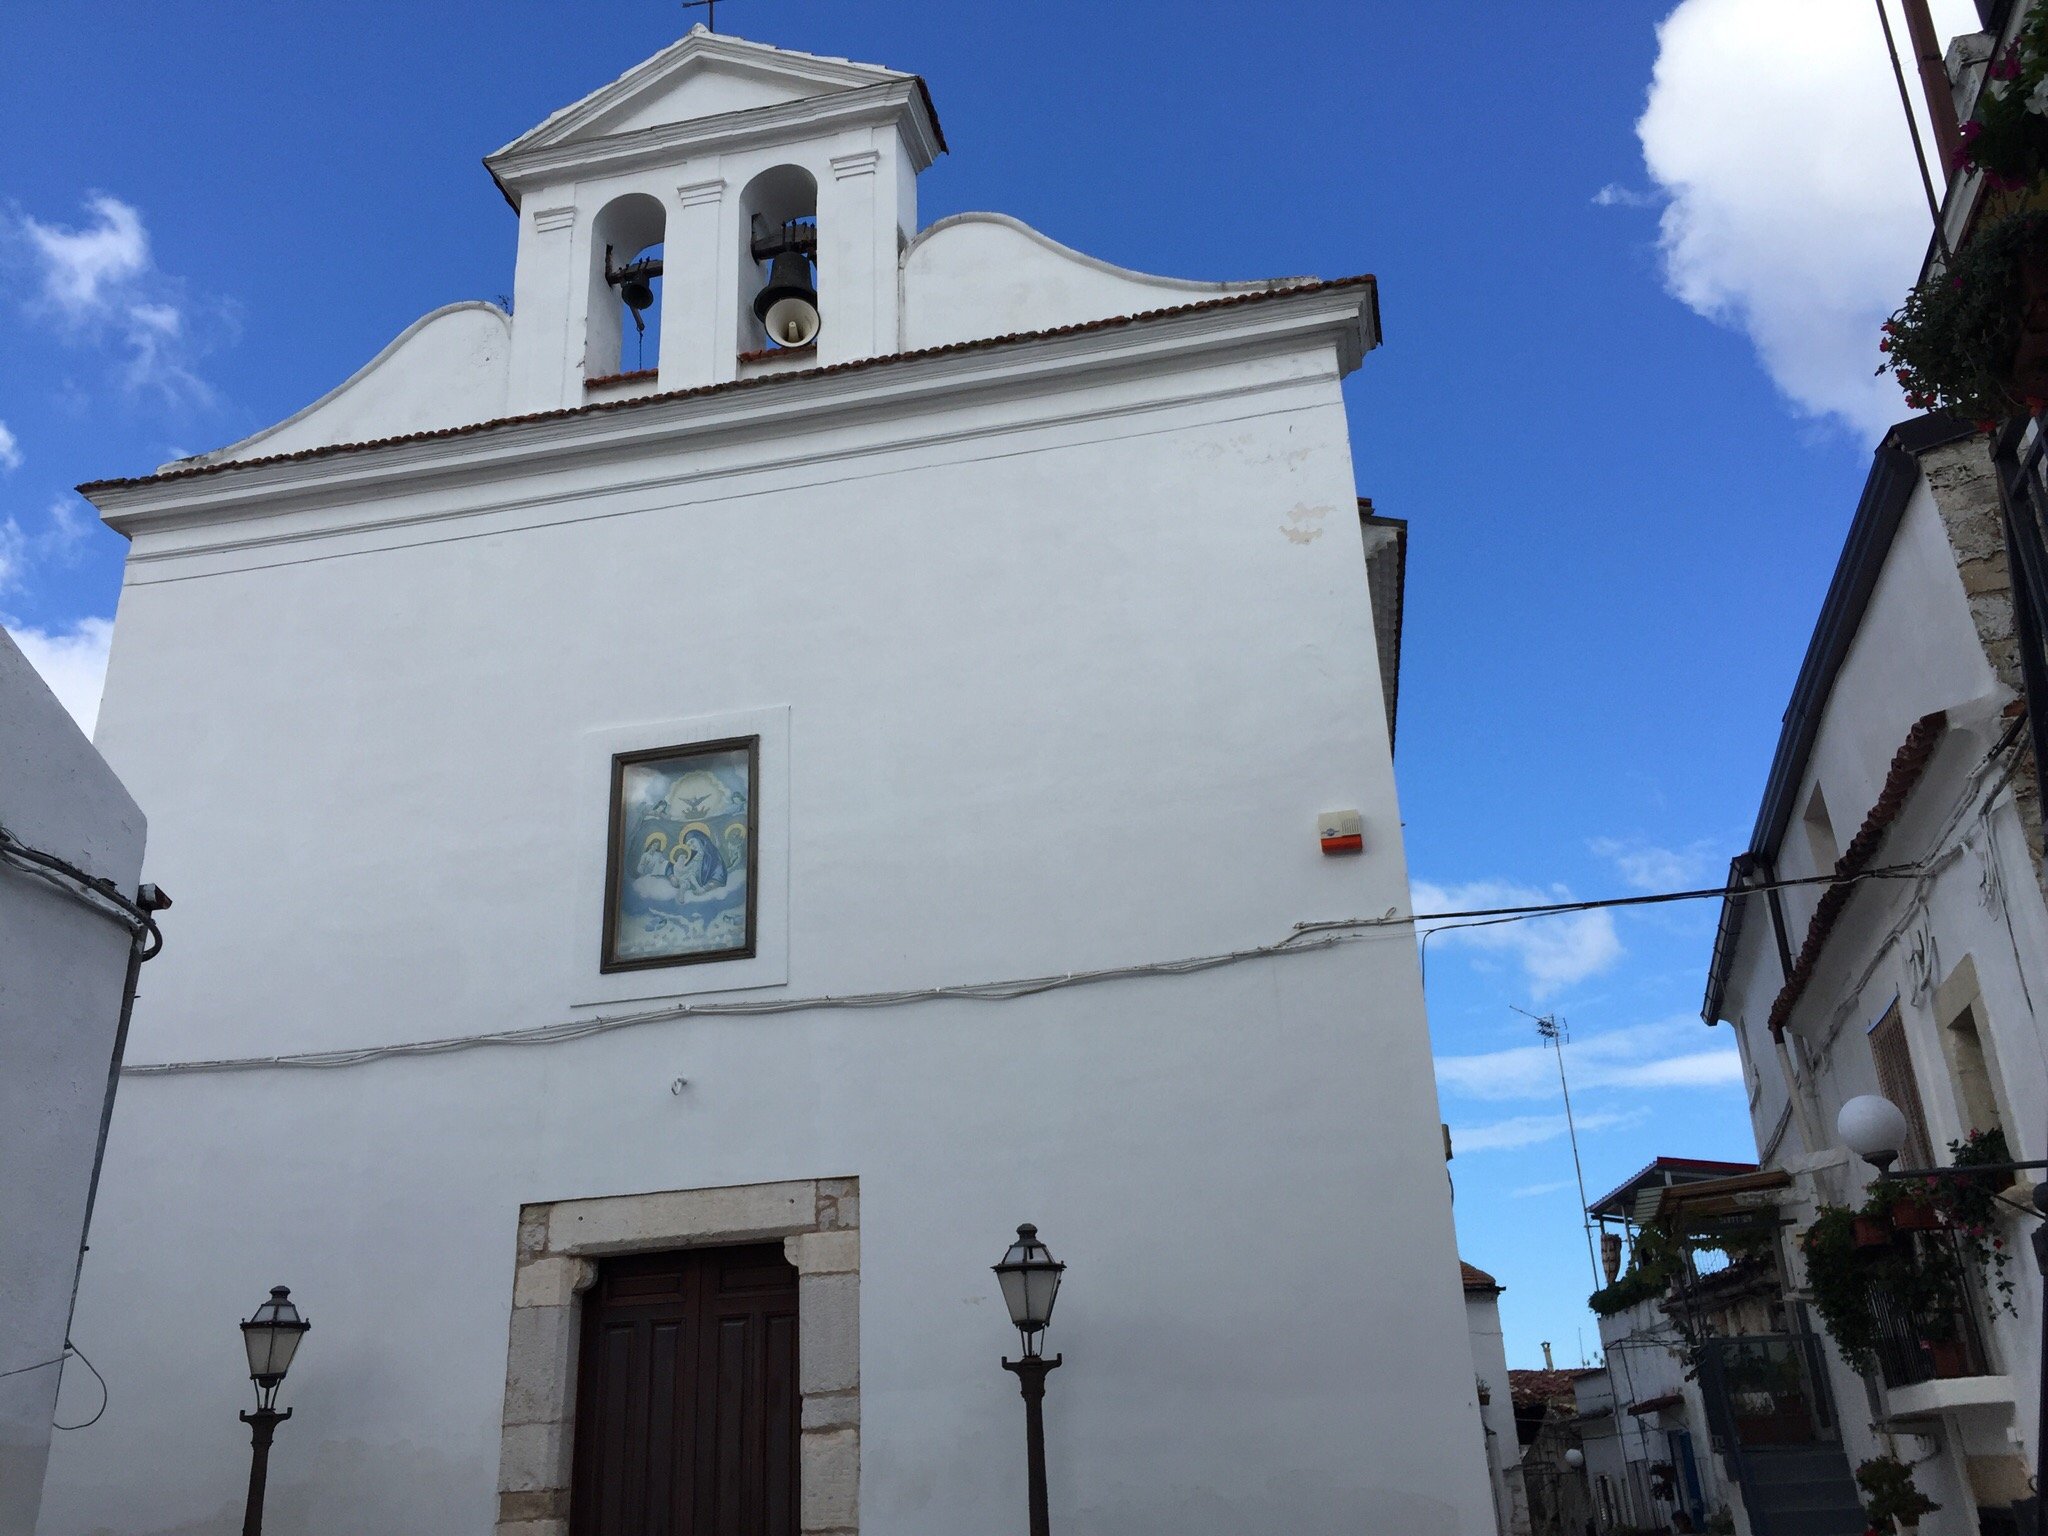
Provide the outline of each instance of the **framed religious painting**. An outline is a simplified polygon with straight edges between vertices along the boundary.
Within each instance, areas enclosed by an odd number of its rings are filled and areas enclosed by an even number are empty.
[[[611,972],[752,957],[756,946],[756,815],[760,737],[750,736],[619,754],[613,757],[601,970]]]

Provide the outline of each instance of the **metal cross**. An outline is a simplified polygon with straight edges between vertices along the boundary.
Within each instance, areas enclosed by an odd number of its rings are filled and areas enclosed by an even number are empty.
[[[716,32],[716,8],[721,0],[683,0],[683,9],[704,8],[707,12],[707,26],[710,31]]]

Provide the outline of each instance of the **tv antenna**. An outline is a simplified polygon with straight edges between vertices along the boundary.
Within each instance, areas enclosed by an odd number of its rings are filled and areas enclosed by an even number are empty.
[[[708,30],[716,33],[716,9],[721,0],[683,0],[683,9],[705,9],[707,13],[706,24]]]
[[[1556,1054],[1561,1089],[1579,1196],[1582,1224],[1587,1244],[1589,1262],[1595,1290],[1602,1288],[1604,1280],[1595,1249],[1592,1220],[1587,1210],[1588,1199],[1563,1058],[1562,1047],[1569,1035],[1566,1021],[1553,1014],[1540,1016],[1512,1004],[1512,1010],[1535,1022],[1539,1036],[1553,1048]]]

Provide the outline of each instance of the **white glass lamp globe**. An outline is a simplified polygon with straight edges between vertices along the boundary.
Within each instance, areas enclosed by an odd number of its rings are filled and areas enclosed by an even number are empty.
[[[1567,1449],[1564,1454],[1564,1459],[1567,1465],[1574,1470],[1582,1469],[1585,1459],[1582,1451],[1575,1447]]]
[[[1837,1116],[1837,1133],[1848,1147],[1880,1169],[1888,1168],[1897,1158],[1908,1138],[1909,1126],[1904,1113],[1888,1099],[1877,1095],[1862,1095],[1848,1099]]]

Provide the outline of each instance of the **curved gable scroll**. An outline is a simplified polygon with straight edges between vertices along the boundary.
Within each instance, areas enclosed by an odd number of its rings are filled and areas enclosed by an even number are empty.
[[[932,224],[910,246],[903,260],[903,348],[910,350],[1048,329],[1209,301],[1232,294],[1274,290],[1311,279],[1286,278],[1244,282],[1206,282],[1150,275],[1122,268],[1064,246],[1018,220],[998,213],[963,213]]]
[[[442,307],[414,322],[342,384],[279,423],[232,444],[164,468],[186,468],[475,424],[505,415],[511,319],[503,310],[482,301],[466,301]]]

